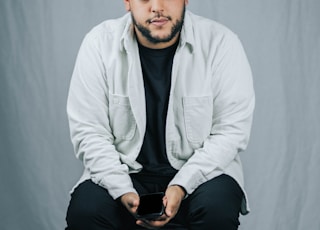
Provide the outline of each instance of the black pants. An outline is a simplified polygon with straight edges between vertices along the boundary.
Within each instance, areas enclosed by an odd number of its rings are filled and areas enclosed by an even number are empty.
[[[240,207],[243,196],[242,190],[234,179],[226,175],[222,175],[203,184],[199,187],[183,201],[176,216],[164,229],[217,230],[234,230],[238,229]],[[68,226],[65,230],[109,230],[113,229],[120,230],[132,230],[141,228],[135,224],[135,219],[124,207],[119,200],[114,200],[105,189],[95,184],[89,179],[78,186],[72,195],[66,218]],[[165,191],[167,185],[171,178],[153,178],[144,176],[134,175],[132,178],[134,185],[139,194],[144,194],[154,192]]]

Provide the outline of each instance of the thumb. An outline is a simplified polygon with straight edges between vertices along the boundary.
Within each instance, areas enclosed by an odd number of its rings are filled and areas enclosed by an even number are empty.
[[[163,199],[163,204],[165,208],[165,213],[169,218],[172,214],[172,211],[170,207],[169,209],[169,205],[168,202],[169,204],[168,199],[166,195]]]
[[[139,199],[135,196],[131,196],[128,201],[128,204],[130,208],[135,210],[138,206],[139,204]]]
[[[174,215],[174,211],[175,207],[173,206],[171,202],[167,202],[167,203],[166,207],[165,212],[168,217],[172,217]]]
[[[129,202],[130,206],[133,207],[138,207],[139,203],[139,199],[135,198],[137,197],[132,197],[130,201]]]
[[[139,196],[137,194],[133,193],[128,193],[126,194],[121,197],[121,201],[128,210],[133,213],[136,211],[139,204]]]

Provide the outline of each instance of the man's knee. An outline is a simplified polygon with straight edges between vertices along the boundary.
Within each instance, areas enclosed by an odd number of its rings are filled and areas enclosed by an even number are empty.
[[[94,229],[93,226],[95,223],[96,218],[99,216],[99,207],[95,207],[94,208],[95,204],[88,205],[88,206],[80,202],[76,202],[75,200],[72,200],[68,208],[66,220],[69,228],[72,229]]]
[[[235,181],[231,178],[225,175],[219,177],[200,186],[190,197],[190,209],[189,213],[190,217],[190,223],[203,223],[204,226],[218,226],[217,230],[218,229],[237,229],[239,222],[239,215],[240,207],[243,195],[241,189]],[[204,227],[203,229],[208,229]]]
[[[73,230],[85,230],[92,229],[90,230],[115,229],[120,229],[119,226],[121,223],[120,216],[126,216],[126,213],[123,213],[123,209],[121,205],[110,196],[106,190],[90,181],[87,181],[82,184],[75,190],[73,194],[68,208],[66,220],[68,225],[68,229]]]
[[[239,224],[239,209],[233,204],[223,199],[211,199],[213,198],[206,200],[198,207],[198,213],[201,213],[204,222],[208,223],[211,226],[219,226],[230,225],[238,226]]]

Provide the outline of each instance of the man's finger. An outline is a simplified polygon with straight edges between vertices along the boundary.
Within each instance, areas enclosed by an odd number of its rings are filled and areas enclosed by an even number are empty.
[[[139,203],[138,199],[135,199],[135,197],[131,197],[129,201],[128,200],[128,204],[131,208],[136,207],[140,204]]]

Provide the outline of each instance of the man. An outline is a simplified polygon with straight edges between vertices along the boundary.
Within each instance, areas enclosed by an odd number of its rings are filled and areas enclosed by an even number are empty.
[[[188,229],[237,229],[239,224],[239,212],[246,214],[248,210],[243,185],[243,174],[238,153],[246,148],[248,142],[254,106],[254,94],[250,69],[243,49],[236,35],[223,26],[213,21],[197,16],[185,10],[189,0],[124,0],[125,6],[129,13],[119,19],[106,21],[94,28],[85,38],[78,55],[71,83],[67,107],[72,140],[76,155],[84,164],[84,173],[73,191],[67,214],[68,230],[136,229],[138,226],[149,229],[163,228],[172,229],[178,226]],[[137,211],[140,201],[139,195],[164,191],[163,204],[165,208],[164,213],[155,219],[148,220],[137,218]]]

